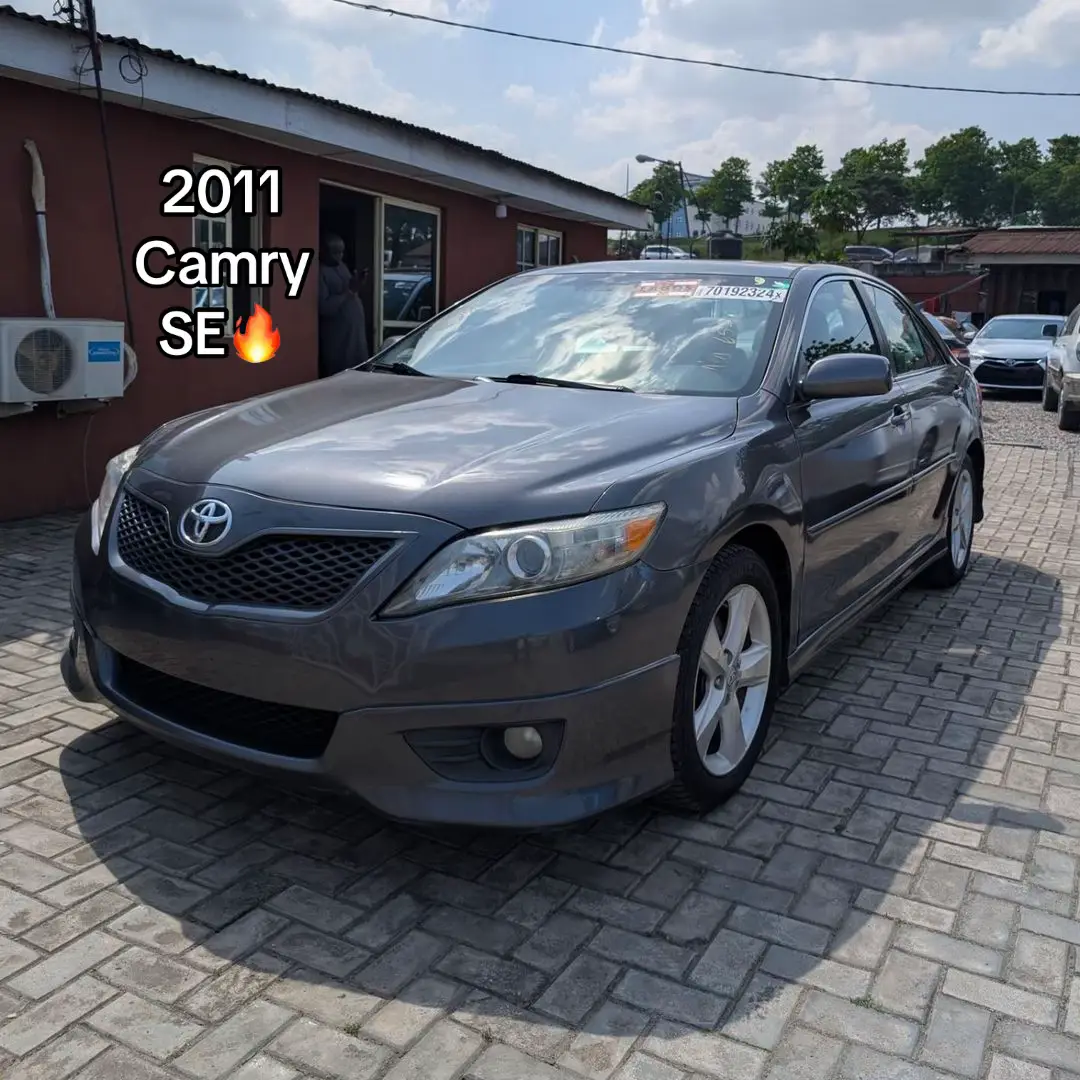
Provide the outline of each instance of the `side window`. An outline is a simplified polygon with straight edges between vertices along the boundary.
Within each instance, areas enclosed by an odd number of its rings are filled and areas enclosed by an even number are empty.
[[[1078,305],[1071,313],[1062,332],[1062,336],[1071,336],[1075,334],[1080,324],[1080,305]]]
[[[915,320],[898,300],[890,293],[875,286],[867,286],[868,290],[885,334],[889,354],[896,374],[902,375],[935,366],[937,361],[932,358],[932,352],[921,335]]]
[[[814,295],[809,306],[800,351],[801,362],[807,367],[825,356],[840,353],[874,353],[878,351],[866,313],[850,281],[836,280],[825,283]]]
[[[945,346],[936,333],[925,325],[925,320],[918,320],[917,329],[924,346],[928,367],[945,367],[949,361],[944,354]]]

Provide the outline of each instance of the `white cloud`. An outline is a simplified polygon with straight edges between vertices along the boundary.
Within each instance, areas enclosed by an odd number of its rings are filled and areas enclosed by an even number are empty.
[[[980,35],[978,51],[973,59],[974,65],[990,69],[999,69],[1026,62],[1036,62],[1052,66],[1076,65],[1080,56],[1080,0],[1040,0],[1033,9],[1007,25],[987,28]]]
[[[620,191],[625,185],[625,167],[637,151],[682,160],[689,171],[706,173],[732,154],[749,158],[756,172],[803,141],[818,144],[832,168],[847,149],[884,139],[906,138],[914,161],[932,141],[960,127],[979,123],[995,138],[1046,137],[1065,127],[1065,107],[1033,115],[1029,104],[1016,100],[881,89],[858,85],[801,80],[635,58],[609,60],[589,84],[589,97],[578,119],[578,139],[621,145],[619,159],[591,170],[590,179]],[[732,0],[641,0],[637,24],[618,46],[645,52],[854,79],[978,85],[970,66],[977,49],[996,43],[992,26],[1001,21],[1015,49],[1044,50],[1051,33],[1076,45],[1080,0],[922,0],[908,0],[902,5],[843,0],[808,5],[804,0],[772,0],[765,18],[760,10]],[[649,167],[633,166],[633,181],[645,176]]]
[[[551,116],[558,111],[560,101],[556,97],[539,94],[533,86],[521,84],[510,84],[504,91],[504,99],[511,104],[527,108],[538,117],[542,118]]]
[[[606,20],[602,17],[597,20],[589,37],[590,44],[595,45],[600,44],[603,38],[606,27]]]
[[[460,35],[465,31],[406,17],[411,15],[455,21],[479,22],[490,12],[491,0],[397,0],[385,6],[396,8],[402,15],[381,15],[376,12],[362,10],[337,0],[281,0],[281,4],[291,18],[317,27],[331,25],[350,25],[355,27],[357,16],[363,16],[366,20],[381,19],[418,33],[432,33],[452,37]]]
[[[308,70],[313,74],[302,80],[303,88],[319,95],[414,123],[436,126],[454,119],[455,109],[449,104],[433,105],[420,99],[413,93],[393,87],[383,72],[376,66],[370,49],[366,46],[336,47],[321,40],[307,43]],[[283,84],[281,76],[268,80]]]
[[[950,36],[942,27],[912,22],[900,26],[890,32],[878,33],[858,31],[819,32],[807,43],[781,50],[778,55],[779,66],[788,70],[806,71],[818,74],[839,74],[858,79],[886,79],[910,68],[912,57],[917,56],[920,63],[942,60],[949,52]]]

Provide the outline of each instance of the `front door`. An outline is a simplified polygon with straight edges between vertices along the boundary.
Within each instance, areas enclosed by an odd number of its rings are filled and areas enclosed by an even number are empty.
[[[954,478],[951,467],[957,459],[962,413],[959,402],[964,393],[964,368],[946,359],[943,347],[931,339],[930,334],[902,298],[890,290],[876,285],[863,285],[878,324],[879,335],[885,341],[896,375],[896,388],[901,392],[903,404],[910,412],[915,455],[910,513],[905,520],[908,526],[906,545],[909,554],[930,544],[942,530],[944,513]]]
[[[905,557],[905,517],[910,511],[909,493],[916,450],[903,390],[896,386],[885,396],[795,403],[789,414],[800,448],[805,531],[804,571],[799,631],[800,643],[865,596],[897,570]],[[885,353],[852,280],[838,277],[820,285],[811,299],[799,352],[800,379],[810,365],[823,356],[844,352]]]

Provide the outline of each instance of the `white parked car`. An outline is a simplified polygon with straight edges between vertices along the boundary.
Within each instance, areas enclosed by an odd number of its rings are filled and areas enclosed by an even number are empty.
[[[680,248],[667,245],[651,245],[644,247],[639,258],[643,259],[687,259],[692,257],[687,252]]]
[[[1048,354],[1045,383],[1043,393],[1043,409],[1049,412],[1057,411],[1058,425],[1062,430],[1077,430],[1080,426],[1080,304],[1070,314]]]
[[[1065,317],[1026,314],[995,316],[983,326],[969,344],[969,366],[978,383],[985,389],[1041,392],[1044,386],[1047,358],[1065,323]]]

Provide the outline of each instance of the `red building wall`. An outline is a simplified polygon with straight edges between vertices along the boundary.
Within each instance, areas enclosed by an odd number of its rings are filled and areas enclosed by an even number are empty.
[[[980,291],[986,288],[985,280],[977,280],[978,274],[969,270],[962,270],[955,273],[944,272],[932,273],[899,273],[882,275],[886,281],[914,303],[940,298],[931,310],[938,314],[948,314],[954,311],[975,312],[982,310],[983,299]]]
[[[539,216],[496,219],[490,202],[387,174],[314,158],[194,124],[115,105],[108,110],[110,139],[135,323],[127,332],[138,353],[139,374],[123,398],[96,413],[57,418],[53,405],[39,406],[33,413],[0,419],[0,521],[87,506],[96,494],[106,460],[171,418],[227,401],[242,399],[314,378],[317,370],[316,290],[307,287],[296,300],[286,300],[281,283],[267,294],[266,303],[282,336],[281,350],[269,364],[249,365],[237,360],[173,360],[156,349],[161,310],[190,303],[190,291],[182,286],[151,290],[134,280],[130,258],[139,242],[152,235],[168,237],[182,247],[191,245],[190,218],[162,218],[160,176],[170,166],[190,163],[196,154],[250,166],[279,166],[282,170],[282,215],[265,223],[264,244],[295,249],[317,246],[320,180],[332,181],[438,207],[442,210],[441,301],[444,306],[516,270],[516,225],[529,224],[563,232],[565,260],[595,261],[606,258],[605,228]],[[0,234],[5,240],[0,276],[0,317],[43,316],[29,156],[22,145],[28,137],[36,142],[44,165],[47,193],[47,218],[55,305],[58,317],[126,320],[95,100],[0,78]]]

